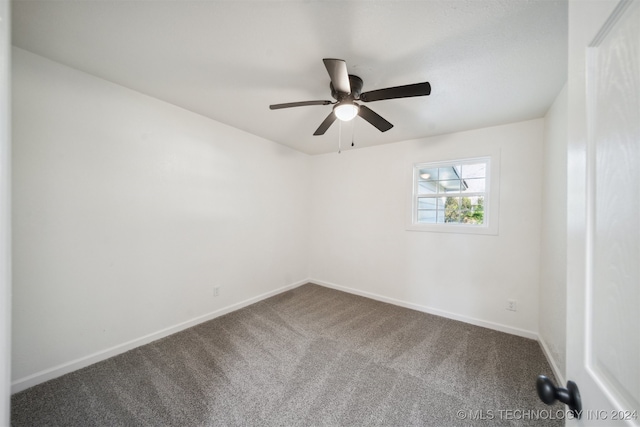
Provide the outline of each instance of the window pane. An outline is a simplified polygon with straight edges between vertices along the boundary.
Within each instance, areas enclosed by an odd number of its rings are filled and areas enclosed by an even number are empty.
[[[449,167],[445,167],[439,168],[439,180],[461,179],[459,173],[454,166],[447,166]]]
[[[461,180],[457,179],[454,180],[440,181],[439,182],[439,187],[440,193],[456,192],[460,192],[460,190]]]
[[[436,199],[434,198],[424,198],[424,197],[418,199],[418,209],[436,209]]]
[[[420,223],[435,223],[436,221],[436,210],[419,210],[418,212],[417,221]]]
[[[464,179],[462,188],[462,192],[471,193],[485,192],[485,178],[473,178],[471,179]]]
[[[444,204],[444,222],[449,223],[455,223],[459,222],[460,216],[460,197],[448,197],[446,198],[442,198],[439,202],[439,204]]]
[[[461,202],[460,221],[465,224],[474,225],[480,225],[484,223],[484,208],[483,204],[484,200],[483,197],[462,197]]]
[[[418,194],[435,194],[437,190],[438,185],[437,182],[431,181],[419,181],[418,184]]]
[[[461,178],[465,179],[468,178],[482,178],[486,176],[486,163],[480,163],[478,164],[466,164],[461,166],[462,169],[461,174]]]
[[[434,180],[438,180],[438,169],[436,168],[423,168],[418,171],[418,180],[420,181],[429,180],[433,181]]]

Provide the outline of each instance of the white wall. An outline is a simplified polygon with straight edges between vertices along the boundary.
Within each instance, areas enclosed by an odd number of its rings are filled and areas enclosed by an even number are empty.
[[[519,123],[374,147],[312,157],[310,277],[316,282],[427,311],[534,338],[538,329],[538,301],[541,213],[541,183],[544,119],[538,119]],[[482,156],[500,150],[501,172],[499,235],[493,236],[409,231],[405,229],[406,199],[410,193],[410,172],[413,163]],[[507,299],[517,299],[518,312],[506,311]]]
[[[10,210],[11,177],[10,170],[10,62],[11,55],[10,38],[10,2],[3,0],[0,4],[0,426],[8,426],[10,414],[10,364],[11,296],[11,233]]]
[[[13,349],[14,391],[141,343],[193,320],[299,283],[307,277],[309,156],[51,61],[19,49],[13,49],[13,191],[14,242]],[[213,286],[221,286],[220,296],[213,298]]]
[[[545,116],[545,126],[542,183],[542,213],[541,248],[539,310],[539,330],[540,340],[562,384],[566,375],[565,367],[566,345],[566,275],[567,191],[567,146],[568,94],[566,84]]]

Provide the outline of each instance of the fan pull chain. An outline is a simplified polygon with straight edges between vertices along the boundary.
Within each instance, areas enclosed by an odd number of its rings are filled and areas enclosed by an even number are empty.
[[[355,144],[354,142],[354,138],[356,122],[355,118],[354,118],[352,126],[352,141],[351,145],[353,148]]]
[[[338,154],[341,154],[341,136],[342,130],[342,120],[340,120],[339,123],[339,134],[338,143],[339,141],[338,148]]]

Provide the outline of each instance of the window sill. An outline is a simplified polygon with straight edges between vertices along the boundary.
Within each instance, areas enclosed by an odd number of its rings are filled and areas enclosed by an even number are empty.
[[[498,228],[489,226],[471,226],[452,224],[411,224],[406,226],[406,231],[432,232],[447,233],[469,234],[484,235],[498,235]]]

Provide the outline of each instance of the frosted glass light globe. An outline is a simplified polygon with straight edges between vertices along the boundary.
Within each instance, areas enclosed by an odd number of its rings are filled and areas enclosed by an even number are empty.
[[[359,109],[357,105],[350,103],[344,103],[336,106],[333,111],[337,118],[343,121],[349,121],[353,119],[358,113]]]

